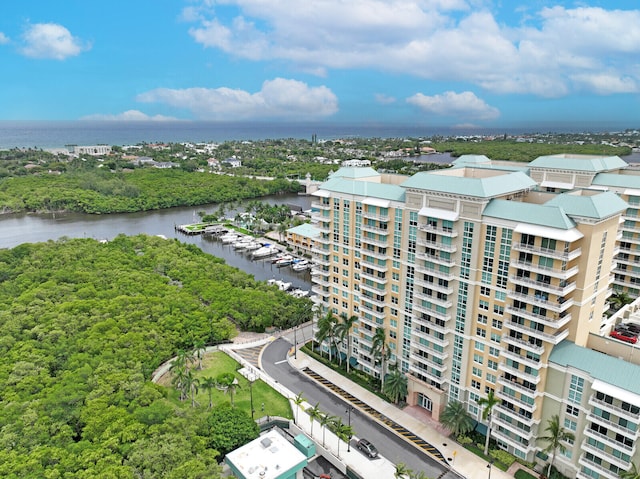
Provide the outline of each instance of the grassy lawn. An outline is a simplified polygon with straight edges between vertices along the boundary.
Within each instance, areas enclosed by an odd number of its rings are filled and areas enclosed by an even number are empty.
[[[215,377],[224,372],[231,372],[237,378],[239,385],[234,394],[233,399],[235,407],[243,410],[251,415],[251,391],[253,395],[254,415],[256,419],[265,416],[278,416],[293,419],[292,412],[288,400],[261,380],[255,381],[250,390],[249,381],[236,371],[242,366],[224,352],[214,352],[206,355],[203,361],[203,370],[194,370],[195,376],[201,380],[205,377]],[[213,388],[212,393],[213,408],[224,403],[230,404],[231,399],[226,392]],[[195,399],[201,407],[209,407],[209,395],[207,390],[201,387]],[[178,400],[179,393],[173,388],[169,396]],[[162,381],[163,385],[171,387],[166,381]]]
[[[537,477],[532,475],[528,472],[522,469],[519,469],[515,474],[515,479],[538,479]]]

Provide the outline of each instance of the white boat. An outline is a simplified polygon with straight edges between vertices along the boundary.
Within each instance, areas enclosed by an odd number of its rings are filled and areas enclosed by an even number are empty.
[[[258,249],[262,247],[262,243],[256,241],[252,241],[248,243],[244,249],[246,251],[253,251]]]
[[[237,234],[226,234],[219,237],[222,242],[222,243],[227,244],[232,243],[238,241],[239,237]]]
[[[286,282],[279,280],[271,279],[267,281],[268,284],[273,286],[277,286],[279,290],[283,291],[287,291],[291,286],[291,282]]]
[[[275,264],[277,261],[283,258],[291,255],[288,254],[284,252],[280,252],[282,253],[279,253],[272,258],[271,262]]]
[[[295,262],[294,262],[291,268],[295,271],[303,271],[307,269],[311,266],[310,262],[306,260],[299,260]]]
[[[236,241],[232,243],[232,247],[235,249],[245,249],[252,241],[252,239],[247,237],[239,237]]]
[[[258,249],[252,252],[252,256],[254,259],[257,258],[261,258],[270,256],[275,254],[278,253],[279,249],[277,247],[270,244],[265,244],[265,245]]]
[[[293,260],[293,256],[289,255],[284,255],[280,257],[280,258],[276,260],[274,264],[278,267],[287,266],[291,264]]]
[[[295,297],[297,298],[301,298],[306,296],[310,293],[309,292],[308,290],[304,290],[297,288],[295,289],[288,294],[290,294]]]

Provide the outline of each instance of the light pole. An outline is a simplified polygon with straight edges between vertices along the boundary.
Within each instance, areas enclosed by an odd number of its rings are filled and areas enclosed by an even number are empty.
[[[294,359],[297,359],[297,333],[298,325],[296,325],[294,329]]]
[[[348,413],[348,422],[349,432],[351,429],[351,413],[354,409],[354,407],[352,406],[348,406],[347,410],[344,412]],[[347,452],[350,452],[350,445],[351,435],[350,433],[348,439],[347,443],[348,449],[347,447]]]
[[[254,418],[254,411],[255,413],[254,407],[252,389],[253,382],[255,381],[256,377],[254,373],[250,371],[247,377],[249,383],[250,393],[250,398],[251,416],[253,420]]]
[[[487,465],[486,467],[488,468],[488,479],[491,479],[491,475],[492,465],[493,461],[490,461]]]

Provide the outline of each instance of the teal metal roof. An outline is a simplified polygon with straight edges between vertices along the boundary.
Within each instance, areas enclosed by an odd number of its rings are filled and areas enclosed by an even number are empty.
[[[311,238],[315,238],[321,234],[320,230],[311,224],[307,223],[303,223],[303,224],[287,229],[287,231],[293,233],[306,237]]]
[[[552,206],[557,206],[563,209],[566,213],[570,215],[601,219],[606,218],[627,210],[628,204],[616,194],[612,192],[601,192],[596,194],[582,195],[570,193],[561,193],[545,204]]]
[[[452,162],[453,165],[458,166],[480,166],[481,164],[490,165],[492,161],[484,155],[474,155],[468,154],[470,155],[462,155]]]
[[[329,179],[340,178],[348,178],[355,179],[373,177],[377,177],[381,176],[377,171],[370,167],[341,167],[334,173],[330,174]]]
[[[536,182],[523,172],[507,172],[493,176],[481,178],[476,178],[451,174],[442,174],[435,172],[418,172],[400,185],[406,188],[410,188],[484,198],[496,197],[536,187]],[[447,173],[457,171],[458,169],[446,170]]]
[[[483,212],[483,216],[509,220],[521,223],[525,223],[561,229],[570,229],[576,226],[575,222],[559,207],[498,199],[492,199]]]
[[[574,154],[558,154],[538,157],[528,164],[532,168],[557,169],[594,172],[595,173],[620,169],[629,166],[626,162],[617,156],[611,156],[607,157],[603,156],[578,155]]]
[[[320,185],[320,189],[338,193],[350,194],[367,197],[379,198],[389,200],[404,202],[405,198],[405,190],[401,187],[397,185],[345,179],[332,177],[327,181]]]
[[[549,362],[564,366],[569,366],[584,371],[594,378],[636,394],[640,394],[640,366],[590,349],[578,346],[569,340],[564,340],[552,349],[549,358]]]
[[[607,173],[598,173],[592,182],[593,185],[640,189],[640,175],[626,175]]]

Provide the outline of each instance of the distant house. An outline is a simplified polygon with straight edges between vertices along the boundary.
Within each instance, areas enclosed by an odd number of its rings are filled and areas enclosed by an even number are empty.
[[[369,160],[351,159],[353,160],[347,160],[342,162],[340,166],[347,167],[367,167],[371,166],[371,161]]]
[[[108,145],[79,146],[75,145],[69,145],[69,152],[74,155],[86,154],[94,156],[105,155],[109,155],[112,151],[112,147]]]
[[[242,166],[242,161],[234,157],[231,157],[226,159],[221,162],[227,166],[234,168],[237,168]]]

